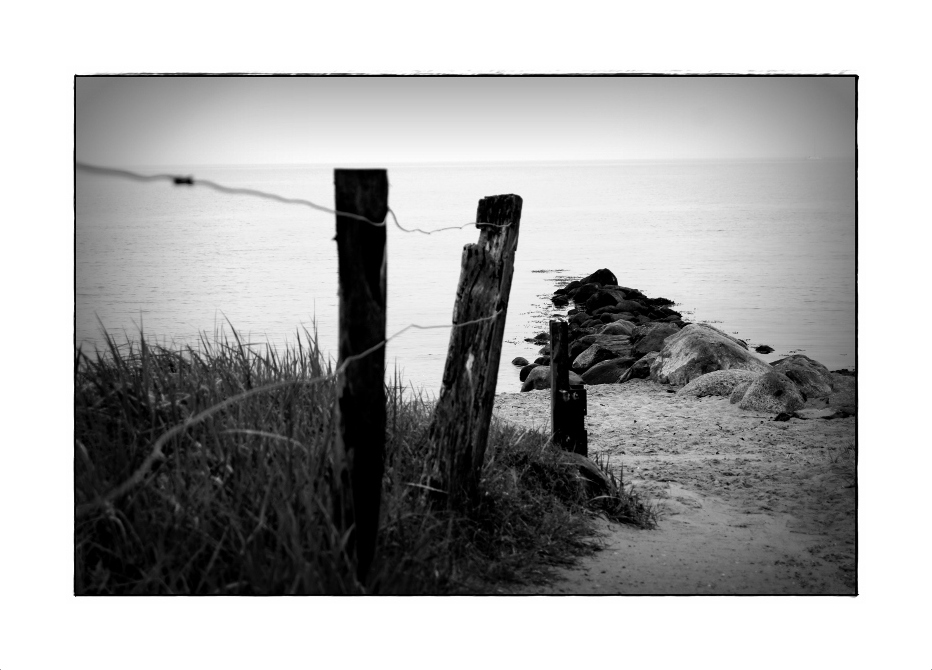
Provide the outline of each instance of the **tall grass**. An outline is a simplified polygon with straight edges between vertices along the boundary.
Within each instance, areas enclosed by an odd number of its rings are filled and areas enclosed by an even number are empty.
[[[344,552],[345,535],[331,521],[331,456],[335,386],[315,339],[306,331],[285,351],[251,348],[233,331],[231,336],[202,337],[197,347],[151,347],[143,336],[120,344],[106,335],[107,350],[90,356],[75,351],[75,593],[80,594],[340,594],[385,593],[436,594],[489,592],[502,583],[519,584],[545,580],[553,568],[595,549],[589,518],[596,513],[647,527],[653,524],[653,513],[632,490],[613,484],[609,494],[592,499],[574,466],[566,463],[544,434],[493,421],[481,483],[481,500],[475,508],[457,513],[432,505],[420,480],[428,453],[427,428],[433,404],[403,386],[398,375],[387,386],[386,464],[376,558],[364,584],[356,580],[351,558]]]

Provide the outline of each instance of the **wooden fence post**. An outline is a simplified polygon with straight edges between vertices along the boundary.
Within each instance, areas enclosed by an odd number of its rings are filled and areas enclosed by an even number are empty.
[[[384,458],[386,415],[384,380],[385,368],[385,349],[383,345],[362,358],[350,362],[337,380],[335,473],[337,477],[334,517],[344,533],[352,527],[347,546],[348,553],[356,558],[357,577],[363,581],[373,558],[378,525]],[[373,225],[351,217],[337,215],[336,223],[339,269],[339,365],[352,356],[360,354],[385,340],[386,298],[386,227]],[[384,221],[387,211],[388,183],[386,170],[357,170],[335,169],[335,210],[363,216],[374,222]]]
[[[428,481],[446,491],[448,504],[453,507],[461,507],[478,501],[478,484],[487,443],[496,386],[523,201],[520,196],[510,194],[486,197],[479,201],[476,222],[480,232],[478,243],[466,245],[463,250],[462,267],[453,314],[454,325],[476,320],[500,312],[496,318],[453,328],[439,396],[429,429],[429,439],[433,447],[432,462],[428,464]]]
[[[551,398],[552,442],[560,448],[587,456],[587,434],[585,430],[586,392],[582,386],[571,386],[569,380],[570,363],[568,349],[569,340],[568,333],[568,324],[564,321],[550,320],[551,343]]]

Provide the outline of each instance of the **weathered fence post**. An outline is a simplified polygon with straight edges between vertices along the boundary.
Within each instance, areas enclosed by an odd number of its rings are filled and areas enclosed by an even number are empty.
[[[569,380],[570,363],[568,349],[568,324],[564,321],[550,321],[551,347],[551,402],[552,440],[554,444],[565,450],[587,456],[587,435],[585,428],[584,417],[586,413],[586,391],[581,385],[571,386]]]
[[[496,318],[453,328],[439,396],[429,429],[429,439],[433,447],[432,462],[428,464],[428,480],[447,494],[448,505],[460,508],[478,501],[478,484],[487,443],[496,386],[523,201],[520,196],[510,194],[486,197],[479,201],[476,222],[480,232],[478,243],[465,245],[462,258],[462,267],[453,314],[453,324],[457,325],[499,313]]]
[[[378,525],[382,477],[384,468],[385,410],[384,369],[385,349],[383,345],[360,359],[351,361],[337,380],[335,460],[334,465],[338,483],[335,499],[335,521],[344,533],[351,529],[347,549],[351,556],[355,553],[358,579],[363,580],[373,559]],[[386,227],[373,225],[351,217],[337,215],[336,223],[339,269],[339,366],[350,357],[364,352],[385,341],[386,297]],[[374,222],[383,222],[387,213],[388,180],[386,170],[357,170],[335,169],[335,210],[363,216]]]

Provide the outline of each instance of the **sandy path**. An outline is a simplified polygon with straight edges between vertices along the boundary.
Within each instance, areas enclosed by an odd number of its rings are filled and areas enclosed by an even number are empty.
[[[643,379],[624,384],[589,386],[587,426],[590,456],[605,454],[613,468],[623,467],[625,483],[632,483],[665,509],[657,530],[643,531],[599,520],[606,549],[582,561],[576,569],[561,571],[561,581],[524,591],[534,593],[768,594],[854,594],[856,590],[855,555],[855,419],[771,421],[773,415],[742,411],[723,398],[689,398],[668,392],[668,388]],[[507,421],[549,429],[549,390],[496,396],[496,414]]]

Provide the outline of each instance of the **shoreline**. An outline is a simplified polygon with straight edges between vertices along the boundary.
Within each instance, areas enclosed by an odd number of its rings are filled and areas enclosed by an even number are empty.
[[[690,324],[663,299],[648,299],[638,291],[618,286],[609,270],[601,270],[554,293],[554,304],[570,305],[570,361],[587,389],[587,424],[589,456],[607,463],[625,485],[631,484],[662,510],[658,530],[643,531],[598,521],[604,551],[580,561],[577,567],[560,571],[560,581],[518,591],[522,593],[763,594],[856,594],[856,486],[857,392],[856,371],[831,372],[805,356],[791,356],[769,364],[753,356],[745,343],[705,324]],[[530,364],[521,392],[496,393],[493,414],[502,421],[550,433],[549,361],[537,359],[536,366],[547,371],[546,378],[533,385],[528,383],[536,369]],[[575,286],[577,290],[601,272],[607,283],[583,290],[582,299],[564,295]],[[706,349],[728,351],[722,359],[706,353]],[[759,382],[765,378],[775,382],[761,391]]]

